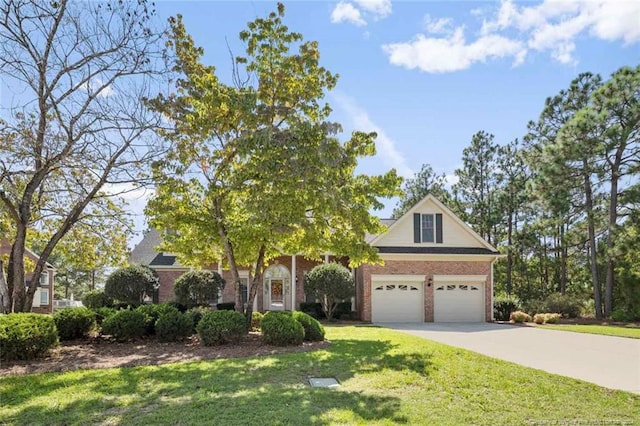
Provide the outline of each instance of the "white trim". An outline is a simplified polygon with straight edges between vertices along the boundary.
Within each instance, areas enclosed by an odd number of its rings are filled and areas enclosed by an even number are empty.
[[[192,269],[187,267],[181,266],[170,266],[164,265],[160,266],[152,265],[145,265],[152,269],[158,271],[166,271],[164,270],[172,271],[189,271]]]
[[[495,321],[494,314],[494,310],[493,305],[494,307],[494,264],[497,259],[497,257],[495,260],[491,262],[490,277],[490,317],[491,321]]]
[[[504,255],[486,254],[476,255],[478,254],[445,254],[423,253],[379,253],[379,257],[386,261],[402,260],[405,261],[468,261],[483,262],[492,261],[498,258],[504,257]]]
[[[296,300],[297,282],[296,259],[296,255],[292,255],[291,258],[291,294],[292,292],[291,299],[292,299],[291,306],[291,310],[294,311],[296,310]]]
[[[434,283],[439,282],[486,282],[487,275],[433,275],[433,279]]]
[[[371,274],[371,279],[372,283],[374,280],[379,281],[409,281],[414,280],[422,282],[426,281],[425,280],[425,275],[421,275],[397,274]]]
[[[324,257],[324,262],[325,264],[329,263],[329,254],[325,254]]]
[[[41,288],[39,293],[40,295],[39,306],[48,306],[50,305],[49,300],[50,293],[48,288]],[[43,294],[46,294],[46,303],[44,303],[42,302],[42,298]]]
[[[427,244],[442,244],[440,243],[436,243],[436,213],[420,213],[420,243],[422,244],[426,243]],[[425,216],[431,216],[432,232],[432,241],[425,241],[423,233],[424,229],[423,224],[423,220]]]
[[[479,242],[485,247],[495,252],[499,251],[486,241],[447,207],[435,197],[429,194],[417,203],[409,210],[392,224],[388,226],[386,231],[376,236],[369,244],[374,246],[382,236],[391,233],[398,223],[413,215],[424,202],[428,200],[433,201],[442,211],[453,219],[457,223],[461,226]]]

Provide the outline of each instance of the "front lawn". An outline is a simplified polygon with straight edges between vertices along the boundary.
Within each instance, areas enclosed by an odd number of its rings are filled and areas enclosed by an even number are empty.
[[[580,325],[574,324],[568,325],[558,324],[550,325],[552,324],[547,324],[541,327],[558,330],[594,334],[606,335],[640,339],[640,327],[636,326],[593,325]]]
[[[321,351],[248,358],[224,359],[153,366],[4,377],[0,381],[0,419],[9,424],[329,424],[524,424],[538,422],[564,422],[579,421],[585,424],[605,421],[631,424],[640,417],[640,396],[619,391],[613,391],[580,381],[553,375],[381,328],[365,326],[327,327],[327,338],[333,341],[332,345]],[[309,377],[335,377],[343,384],[338,390],[312,389],[306,384]]]

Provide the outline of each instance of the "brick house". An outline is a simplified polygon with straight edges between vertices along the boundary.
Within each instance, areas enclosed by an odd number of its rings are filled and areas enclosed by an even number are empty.
[[[435,197],[428,195],[400,218],[382,220],[388,229],[383,234],[367,236],[367,242],[378,249],[383,265],[363,265],[353,271],[356,283],[355,308],[361,320],[375,322],[478,322],[492,321],[493,279],[493,264],[501,255]],[[325,255],[322,259],[311,260],[295,255],[283,255],[273,260],[265,271],[262,288],[258,292],[254,305],[256,311],[297,309],[305,299],[304,286],[304,274],[322,262],[336,261],[346,265],[348,258]],[[160,277],[159,302],[173,299],[173,286],[177,278],[189,269],[179,264],[175,255],[156,252],[154,248],[161,243],[160,234],[151,229],[131,253],[130,262],[151,266]],[[218,302],[234,302],[234,291],[232,286],[226,286]],[[229,283],[231,277],[229,272],[213,265]],[[248,270],[239,272],[247,289]]]
[[[32,312],[49,314],[53,313],[54,283],[54,279],[56,270],[52,265],[47,262],[44,271],[39,278],[37,290],[34,295],[32,306]],[[25,258],[29,260],[25,266],[27,269],[25,278],[28,285],[33,280],[33,273],[28,271],[28,263],[31,263],[33,268],[39,259],[39,256],[27,248],[25,251]],[[8,258],[11,251],[11,245],[8,240],[4,239],[0,241],[0,256]]]

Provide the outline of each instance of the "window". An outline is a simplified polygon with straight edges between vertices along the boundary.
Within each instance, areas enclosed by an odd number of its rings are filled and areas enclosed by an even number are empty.
[[[240,282],[243,306],[247,304],[248,298],[248,289],[249,291],[248,282],[248,278],[239,278]]]
[[[425,242],[432,243],[434,242],[434,237],[435,233],[434,228],[434,214],[421,214],[421,242]]]
[[[440,286],[435,289],[438,291],[444,290],[444,286]]]
[[[49,290],[47,289],[40,289],[40,305],[49,305]]]
[[[448,291],[455,290],[456,288],[456,286],[454,285],[447,285],[446,288]]]
[[[468,285],[459,285],[459,289],[462,290],[468,290]]]
[[[43,272],[40,276],[39,285],[42,286],[47,286],[49,285],[48,274],[47,272]]]
[[[393,290],[397,287],[394,285],[386,285],[386,290]]]

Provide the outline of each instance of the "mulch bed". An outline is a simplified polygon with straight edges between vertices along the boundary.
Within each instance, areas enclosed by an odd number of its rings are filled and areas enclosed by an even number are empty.
[[[63,372],[84,369],[94,369],[164,364],[168,363],[214,359],[272,355],[277,354],[305,352],[321,349],[330,345],[330,341],[318,342],[305,342],[300,346],[279,347],[263,344],[260,333],[251,333],[239,344],[208,347],[201,345],[197,336],[183,342],[162,343],[150,338],[127,343],[114,342],[102,337],[98,337],[64,342],[52,351],[50,355],[43,359],[24,361],[3,361],[0,365],[0,376],[19,375],[47,372]]]

